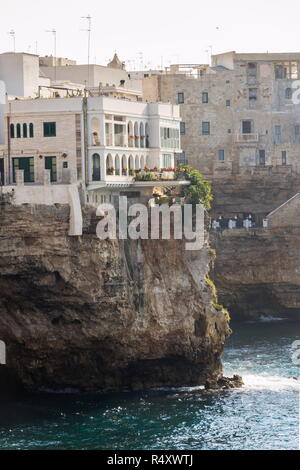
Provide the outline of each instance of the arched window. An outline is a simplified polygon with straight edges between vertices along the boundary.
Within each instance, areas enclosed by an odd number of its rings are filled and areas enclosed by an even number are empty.
[[[92,160],[93,162],[93,172],[92,177],[93,181],[100,181],[101,179],[100,159],[100,155],[98,154],[93,154]]]
[[[287,88],[285,91],[285,99],[290,100],[292,99],[292,95],[293,93],[291,88]]]
[[[135,170],[139,170],[141,169],[140,164],[140,160],[138,154],[135,158]]]
[[[139,124],[136,122],[134,126],[134,135],[135,143],[135,147],[138,148],[140,147],[140,143],[139,128]]]
[[[128,163],[127,159],[125,155],[123,155],[122,158],[122,174],[123,176],[127,176],[128,174],[128,166],[127,168]]]
[[[10,124],[10,138],[15,138],[15,128],[14,124]]]
[[[30,123],[29,126],[29,137],[32,138],[34,137],[34,127],[32,123]]]
[[[106,159],[106,174],[109,175],[113,175],[115,170],[113,160],[113,158],[111,154],[109,154]]]
[[[120,157],[117,155],[116,154],[115,161],[115,175],[120,176],[121,172],[121,168]]]
[[[134,131],[132,122],[130,121],[128,124],[128,145],[129,147],[133,147],[135,146]]]
[[[17,138],[21,138],[21,125],[19,124],[17,124],[16,129],[16,136]]]
[[[140,126],[140,147],[143,148],[145,147],[145,138],[144,125],[141,121]]]
[[[149,148],[150,144],[149,141],[149,127],[148,123],[146,123],[145,130],[145,140],[146,140],[145,144],[146,148]]]
[[[129,176],[133,176],[134,175],[134,171],[135,167],[134,169],[135,164],[134,159],[132,155],[129,156],[128,164]]]
[[[23,138],[27,138],[28,134],[27,136],[27,125],[25,122],[23,125]]]

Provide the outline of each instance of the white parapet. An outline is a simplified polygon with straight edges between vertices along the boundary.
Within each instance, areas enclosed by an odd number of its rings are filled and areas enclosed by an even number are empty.
[[[69,232],[69,236],[82,236],[83,230],[83,221],[82,212],[79,193],[77,185],[70,185],[68,188],[69,197],[70,213]]]

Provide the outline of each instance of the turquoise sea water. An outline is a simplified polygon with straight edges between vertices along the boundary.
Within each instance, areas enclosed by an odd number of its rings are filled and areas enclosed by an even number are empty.
[[[234,326],[235,333],[228,342],[224,358],[225,374],[230,375],[238,373],[244,377],[245,387],[239,390],[209,393],[197,388],[168,389],[136,393],[93,394],[89,395],[63,394],[34,394],[12,401],[0,402],[0,449],[107,449],[111,450],[172,449],[182,450],[277,449],[299,449],[299,382],[292,377],[299,377],[299,366],[293,365],[291,358],[291,344],[300,338],[299,323],[283,322],[246,323]]]

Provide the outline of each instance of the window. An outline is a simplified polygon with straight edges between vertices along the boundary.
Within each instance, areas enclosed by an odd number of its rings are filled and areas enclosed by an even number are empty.
[[[284,167],[287,163],[287,153],[286,151],[282,151],[282,164]]]
[[[265,166],[266,161],[265,156],[265,150],[259,150],[259,165],[261,166]]]
[[[222,150],[218,150],[218,161],[220,162],[224,162],[225,160],[225,150],[221,149]]]
[[[101,180],[101,176],[100,159],[100,155],[98,154],[94,154],[92,158],[93,164],[93,169],[92,180],[95,181],[99,181]]]
[[[68,169],[68,162],[63,162],[63,169]]]
[[[180,135],[183,136],[185,135],[186,131],[186,129],[185,122],[180,122]]]
[[[10,138],[15,138],[15,128],[14,124],[10,124]]]
[[[300,143],[300,125],[296,125],[294,129],[295,143]]]
[[[285,99],[287,100],[291,100],[292,98],[293,93],[291,88],[287,88],[285,91]]]
[[[176,128],[167,128],[161,127],[160,129],[161,143],[161,147],[164,148],[173,148],[175,149],[180,147],[179,138],[180,131],[179,128],[175,129]]]
[[[253,105],[255,105],[257,100],[257,88],[250,88],[249,91],[249,102],[250,106]]]
[[[23,126],[23,138],[27,138],[28,134],[27,136],[27,124],[24,123]]]
[[[283,62],[275,64],[275,78],[278,79],[298,79],[299,77],[298,70],[298,66],[297,62]]]
[[[183,153],[179,154],[178,164],[181,165],[186,164],[186,156],[185,152],[181,152]]]
[[[50,181],[52,182],[56,182],[57,180],[57,170],[56,157],[51,157],[47,156],[46,158],[45,156],[45,168],[46,170],[50,170]]]
[[[23,170],[24,172],[24,182],[26,183],[30,183],[34,182],[34,159],[35,158],[31,157],[24,158],[13,158],[13,182],[16,183],[16,171],[19,170]]]
[[[227,99],[229,100],[226,100],[226,106],[229,107],[231,106],[231,100]]]
[[[253,122],[250,120],[245,120],[243,121],[242,122],[242,134],[251,134],[253,130]]]
[[[172,156],[169,154],[163,154],[162,163],[162,167],[165,168],[171,168],[172,166]]]
[[[54,122],[45,122],[43,123],[44,133],[44,137],[55,137],[56,135],[56,123]]]
[[[280,144],[281,142],[281,126],[279,125],[275,125],[274,131],[275,135],[274,142],[276,144]]]
[[[257,63],[248,63],[247,70],[247,74],[248,82],[250,82],[256,80],[257,76]]]
[[[185,99],[184,98],[184,94],[185,93],[182,92],[178,93],[178,104],[184,104]]]
[[[34,137],[34,127],[32,123],[30,123],[29,126],[29,137],[32,138]]]
[[[21,125],[19,124],[17,124],[16,129],[16,134],[17,138],[21,138]]]
[[[202,135],[210,135],[210,122],[202,122]]]
[[[207,92],[203,92],[202,95],[202,103],[207,104],[209,101],[209,96]]]

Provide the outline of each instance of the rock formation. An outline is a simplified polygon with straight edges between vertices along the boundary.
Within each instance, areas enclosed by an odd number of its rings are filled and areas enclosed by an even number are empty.
[[[128,388],[136,390],[149,387],[195,385],[216,382],[222,378],[221,356],[225,340],[230,331],[225,314],[216,311],[212,305],[212,292],[205,282],[210,262],[210,253],[207,246],[200,252],[186,252],[181,241],[160,241],[126,242],[100,241],[96,238],[96,219],[94,209],[84,209],[84,235],[80,237],[68,237],[69,208],[65,206],[14,206],[5,202],[0,212],[0,337],[7,345],[7,366],[0,367],[0,382],[4,373],[14,377],[27,389],[47,389],[112,390]]]
[[[212,231],[210,238],[212,246],[216,249],[217,256],[212,275],[217,287],[220,301],[230,311],[232,319],[238,320],[247,318],[256,319],[263,316],[300,318],[300,220],[296,217],[289,217],[294,223],[290,226],[272,226],[267,229],[237,230],[227,230],[220,232]],[[255,216],[264,217],[300,191],[300,175],[287,175],[272,177],[268,175],[264,177],[243,177],[213,182],[215,198],[212,218],[222,215],[229,218],[237,214],[251,214]]]

